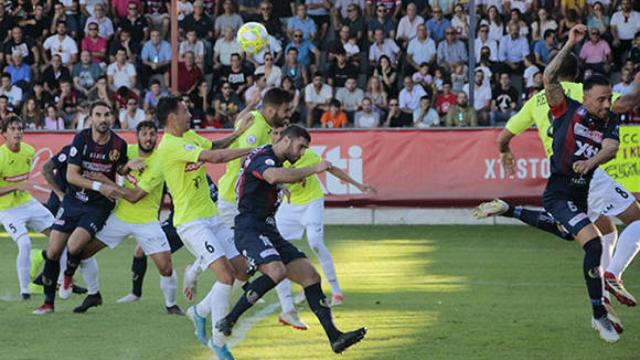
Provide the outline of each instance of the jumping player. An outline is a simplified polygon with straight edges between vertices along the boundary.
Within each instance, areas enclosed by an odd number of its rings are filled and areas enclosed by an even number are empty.
[[[290,243],[282,238],[276,227],[275,214],[280,201],[279,196],[281,184],[299,182],[310,176],[331,169],[331,163],[324,161],[312,167],[282,169],[283,161],[295,163],[309,146],[310,136],[305,129],[294,125],[285,129],[280,140],[274,146],[266,145],[256,149],[245,159],[241,176],[237,185],[239,214],[235,217],[235,243],[237,248],[247,259],[251,270],[257,270],[264,274],[248,284],[245,292],[228,315],[217,323],[216,327],[226,336],[231,335],[232,328],[242,314],[250,308],[260,298],[286,277],[299,284],[304,288],[306,298],[310,307],[324,328],[334,352],[339,353],[363,339],[366,333],[366,328],[344,333],[335,327],[329,305],[321,288],[321,278],[303,253]]]

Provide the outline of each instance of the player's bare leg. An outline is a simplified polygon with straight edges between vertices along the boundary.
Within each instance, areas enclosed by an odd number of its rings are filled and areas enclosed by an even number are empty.
[[[637,202],[633,202],[625,211],[617,216],[621,221],[627,225],[621,234],[612,261],[606,269],[604,277],[606,289],[610,292],[615,295],[618,301],[629,306],[635,306],[637,302],[633,296],[624,286],[621,278],[623,273],[640,250],[640,206]]]
[[[69,234],[53,230],[50,234],[43,273],[44,298],[44,304],[34,311],[33,313],[37,315],[41,315],[54,312],[55,295],[57,283],[57,279],[60,273],[60,257],[66,246]]]
[[[183,311],[177,306],[176,301],[177,277],[173,269],[171,257],[171,253],[169,251],[165,251],[149,255],[154,262],[161,276],[160,282],[160,286],[164,294],[165,306],[168,314],[180,315],[184,315]]]

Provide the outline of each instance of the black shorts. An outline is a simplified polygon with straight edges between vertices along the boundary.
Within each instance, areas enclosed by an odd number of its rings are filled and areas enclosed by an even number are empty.
[[[306,258],[306,255],[295,246],[282,238],[275,225],[275,219],[269,218],[266,222],[263,220],[244,217],[240,215],[235,218],[234,236],[236,249],[246,258],[251,268],[256,268],[260,265],[276,261],[280,261],[286,264],[298,258]]]
[[[56,215],[58,211],[61,204],[61,203],[57,195],[53,192],[52,191],[49,198],[47,201],[46,206],[49,211],[54,215]]]
[[[168,240],[172,254],[179,250],[184,245],[175,228],[173,225],[172,221],[167,220],[161,223],[162,229],[166,236]]]
[[[543,204],[545,209],[574,236],[581,230],[592,223],[587,214],[588,208],[588,204],[587,200],[589,183],[578,188],[570,186],[570,180],[566,179],[555,179],[552,177],[549,181],[543,195]]]
[[[77,228],[83,228],[93,236],[102,229],[114,206],[107,207],[103,206],[95,206],[77,201],[69,196],[65,196],[56,214],[56,218],[52,227],[52,230],[58,231],[63,233],[70,234]]]

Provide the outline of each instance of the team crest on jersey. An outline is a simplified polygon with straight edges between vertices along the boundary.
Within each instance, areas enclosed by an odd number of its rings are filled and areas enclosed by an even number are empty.
[[[257,140],[256,136],[254,135],[249,135],[247,138],[247,143],[251,145],[255,144]]]
[[[587,110],[583,107],[581,107],[577,110],[577,114],[580,116],[585,116],[587,114]]]
[[[275,163],[273,159],[266,159],[265,162],[266,165],[271,166],[275,166]]]
[[[76,147],[74,146],[71,147],[69,152],[71,157],[72,157],[76,156],[78,151]]]
[[[66,161],[66,154],[62,153],[58,156],[58,161],[62,163]]]
[[[184,148],[187,151],[191,151],[195,149],[195,146],[191,144],[186,144],[185,143]]]
[[[120,151],[116,149],[112,149],[109,153],[109,159],[114,162],[118,161],[120,157]]]

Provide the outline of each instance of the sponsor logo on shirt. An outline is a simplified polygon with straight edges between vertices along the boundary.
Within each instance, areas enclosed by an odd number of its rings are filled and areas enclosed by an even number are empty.
[[[87,161],[82,161],[82,168],[88,171],[99,172],[107,173],[111,172],[113,165],[114,164],[105,164]]]
[[[598,143],[601,143],[603,139],[603,135],[602,132],[598,131],[593,131],[588,128],[580,123],[576,123],[574,126],[574,131],[575,135],[587,138],[594,141]]]

